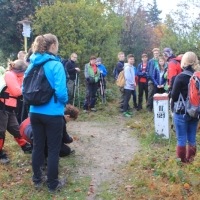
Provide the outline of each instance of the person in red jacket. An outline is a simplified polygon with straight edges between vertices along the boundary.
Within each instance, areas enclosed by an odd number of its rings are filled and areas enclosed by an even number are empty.
[[[10,162],[10,160],[7,156],[5,152],[2,150],[4,145],[5,135],[6,130],[11,134],[25,153],[31,153],[31,145],[24,140],[21,136],[19,130],[19,124],[18,124],[14,110],[16,109],[17,105],[17,98],[21,96],[22,94],[22,89],[21,89],[23,78],[24,72],[26,68],[26,65],[24,61],[20,60],[16,60],[16,61],[10,63],[8,70],[5,74],[4,78],[6,83],[7,88],[6,89],[2,94],[1,92],[0,105],[0,162],[4,164]]]
[[[182,56],[181,58],[181,56],[177,56],[177,57],[173,55],[173,51],[169,48],[164,48],[163,53],[164,58],[165,58],[168,63],[168,82],[169,88],[171,88],[173,77],[177,76],[178,74],[182,72],[181,66],[180,64]]]
[[[79,114],[79,110],[75,107],[69,104],[67,104],[67,105],[64,112],[63,123],[63,133],[61,147],[59,156],[62,157],[68,156],[69,155],[75,152],[75,151],[70,149],[70,148],[67,144],[71,143],[73,142],[73,138],[69,136],[66,130],[66,122],[72,121],[77,119]],[[29,117],[23,121],[20,126],[20,133],[23,138],[28,142],[31,144],[33,144],[34,140],[33,139],[33,134],[30,119],[30,117]],[[47,151],[48,147],[46,144],[44,151],[45,157],[48,157],[48,153],[47,155],[48,149]]]

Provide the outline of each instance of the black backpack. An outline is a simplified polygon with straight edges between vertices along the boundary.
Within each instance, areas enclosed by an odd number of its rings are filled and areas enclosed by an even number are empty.
[[[25,103],[36,106],[48,103],[54,94],[55,104],[57,101],[55,94],[55,91],[51,86],[44,72],[44,68],[43,66],[47,61],[39,65],[35,66],[29,71],[27,75],[24,79],[23,84],[23,96]]]
[[[63,66],[65,71],[67,82],[68,82],[70,77],[66,67],[65,66],[67,63],[68,62],[71,60],[65,59],[60,62],[64,65]]]

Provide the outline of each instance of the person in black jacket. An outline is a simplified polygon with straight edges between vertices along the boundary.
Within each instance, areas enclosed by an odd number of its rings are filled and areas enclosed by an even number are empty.
[[[174,116],[173,114],[177,138],[177,146],[176,150],[177,158],[180,158],[182,162],[192,162],[196,153],[196,133],[199,120],[198,118],[194,118],[190,117],[188,113],[185,113],[185,108],[181,101],[178,101],[179,97],[181,94],[185,102],[186,99],[188,94],[188,86],[191,76],[187,74],[185,74],[186,72],[192,74],[196,71],[199,70],[199,66],[198,59],[195,53],[191,52],[187,52],[183,55],[181,63],[181,67],[184,71],[176,76],[172,89],[171,96],[171,97],[176,106],[174,106]],[[186,146],[188,142],[187,152],[186,150]]]
[[[65,109],[64,113],[63,122],[63,133],[61,147],[59,156],[62,157],[64,157],[70,155],[70,154],[76,152],[73,150],[66,144],[72,143],[73,142],[73,138],[68,135],[66,128],[66,123],[72,120],[76,120],[77,119],[79,114],[79,110],[75,107],[69,104],[68,104]],[[29,117],[21,123],[20,128],[20,133],[23,138],[30,143],[33,144],[33,142],[34,142],[32,129],[30,121],[30,117]],[[48,146],[46,144],[44,151],[45,157],[48,157],[48,153],[47,155],[48,150]]]
[[[147,103],[148,93],[148,81],[147,77],[148,61],[148,55],[145,53],[143,53],[142,56],[142,62],[138,65],[137,69],[138,81],[139,92],[138,99],[138,107],[137,109],[138,111],[142,109],[143,96],[143,92],[145,92],[145,98]]]
[[[119,76],[119,74],[124,68],[124,64],[125,56],[124,52],[119,52],[118,54],[118,58],[119,60],[117,64],[116,65],[116,69],[118,74]],[[119,111],[123,112],[124,94],[125,95],[124,91],[124,87],[120,87],[119,90],[120,88],[120,96],[118,102]]]
[[[69,60],[67,61],[65,65],[65,69],[66,69],[69,75],[69,79],[67,83],[68,93],[68,104],[73,104],[74,94],[75,84],[77,73],[78,72],[80,72],[80,68],[77,67],[77,63],[76,62],[77,58],[77,54],[76,53],[72,53]]]

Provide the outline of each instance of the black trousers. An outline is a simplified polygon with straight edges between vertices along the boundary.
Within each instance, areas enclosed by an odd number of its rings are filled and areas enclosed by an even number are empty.
[[[51,189],[55,189],[59,183],[58,178],[58,170],[59,156],[61,145],[62,136],[63,128],[63,116],[53,116],[41,114],[33,113],[31,113],[30,116],[31,123],[33,131],[33,143],[32,162],[33,176],[32,178],[33,182],[40,182],[43,176],[42,174],[41,167],[44,163],[44,158],[45,160],[44,154],[45,142],[47,138],[48,154],[48,162],[47,164],[48,168],[47,172],[48,182],[48,187]]]
[[[133,90],[125,89],[124,90],[125,94],[124,97],[123,110],[123,112],[126,112],[128,110],[129,104],[128,104],[131,97],[132,91]]]
[[[138,100],[138,107],[142,107],[143,97],[143,93],[145,93],[145,98],[147,103],[148,95],[148,83],[146,82],[139,82],[138,85],[139,89]]]

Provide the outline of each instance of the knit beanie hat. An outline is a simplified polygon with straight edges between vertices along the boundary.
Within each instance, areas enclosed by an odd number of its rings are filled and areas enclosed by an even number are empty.
[[[101,62],[101,58],[97,58],[96,61],[97,62]]]
[[[164,48],[163,53],[165,56],[169,58],[170,57],[173,55],[173,51],[169,48]]]

